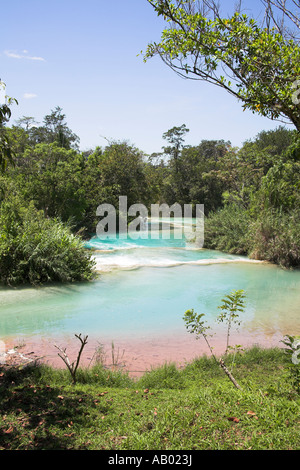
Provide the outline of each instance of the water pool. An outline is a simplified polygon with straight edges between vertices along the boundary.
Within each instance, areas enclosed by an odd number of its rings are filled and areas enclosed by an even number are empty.
[[[208,321],[214,325],[221,299],[232,290],[243,289],[246,293],[246,310],[241,319],[244,332],[249,332],[254,338],[273,335],[279,337],[287,334],[300,334],[300,271],[287,271],[266,263],[257,263],[246,258],[198,248],[177,240],[113,240],[103,241],[93,237],[87,245],[93,252],[99,277],[93,282],[68,285],[54,285],[36,288],[28,287],[12,289],[4,288],[0,289],[0,339],[55,338],[70,336],[80,332],[95,338],[132,341],[136,339],[166,337],[173,335],[187,335],[182,318],[187,309],[193,308],[199,313],[206,313]]]

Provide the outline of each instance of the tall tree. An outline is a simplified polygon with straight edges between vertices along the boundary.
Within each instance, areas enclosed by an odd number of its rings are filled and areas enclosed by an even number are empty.
[[[219,177],[217,171],[220,163],[230,151],[230,143],[222,141],[208,141],[204,140],[197,146],[186,146],[182,149],[178,163],[178,168],[176,172],[174,165],[170,161],[170,173],[168,177],[165,181],[165,193],[168,204],[176,202],[182,204],[204,204],[206,214],[222,206],[223,201],[222,196],[224,189],[224,183]]]
[[[31,141],[35,144],[44,142],[45,143],[57,143],[59,146],[68,150],[73,149],[77,150],[79,142],[79,137],[70,129],[65,121],[65,114],[62,113],[62,109],[58,106],[53,110],[51,110],[50,114],[45,116],[43,122],[44,126],[36,126],[30,127],[28,131],[30,136]]]
[[[83,183],[84,177],[84,157],[74,150],[68,150],[61,147],[56,143],[49,144],[45,143],[41,143],[36,145],[33,149],[29,146],[24,153],[16,158],[17,166],[9,171],[7,175],[11,175],[14,181],[21,189],[24,199],[33,201],[37,209],[43,210],[45,216],[50,217],[58,217],[65,222],[75,218],[76,226],[81,222],[86,205]]]
[[[18,102],[14,99],[6,96],[6,102],[0,105],[0,171],[4,172],[6,168],[8,163],[13,163],[13,154],[6,130],[5,125],[9,120],[11,116],[11,112],[10,105],[14,102]],[[0,87],[5,90],[5,85],[0,79]]]
[[[178,161],[180,157],[181,150],[183,147],[185,133],[186,135],[189,131],[184,123],[179,127],[174,127],[163,134],[163,139],[167,140],[171,145],[163,148],[166,155],[169,155],[175,164],[175,171],[178,172]]]
[[[300,10],[300,3],[293,0],[264,0],[265,12],[263,20],[259,22],[252,17],[242,13],[242,2],[233,14],[224,17],[219,6],[212,0],[148,0],[159,16],[163,16],[169,26],[163,30],[160,43],[149,43],[144,55],[144,61],[158,54],[169,67],[182,77],[195,80],[202,80],[220,87],[242,102],[243,108],[271,119],[282,120],[286,123],[293,124],[300,132],[300,102],[299,98],[300,50],[297,34],[299,30],[298,14]]]
[[[116,198],[120,196],[127,196],[128,200],[128,207],[136,203],[144,203],[148,198],[148,193],[149,189],[147,183],[144,171],[145,167],[144,154],[138,149],[130,145],[126,142],[111,142],[105,149],[101,158],[100,166],[102,186],[111,189]]]

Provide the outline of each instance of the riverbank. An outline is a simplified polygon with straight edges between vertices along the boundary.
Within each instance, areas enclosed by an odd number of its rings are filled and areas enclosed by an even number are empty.
[[[170,365],[155,369],[136,380],[119,371],[107,370],[100,366],[78,371],[76,386],[72,383],[69,371],[41,366],[30,367],[19,370],[0,368],[0,450],[126,450],[177,451],[186,450],[298,450],[300,445],[299,396],[295,392],[289,379],[285,356],[282,350],[253,348],[236,357],[233,373],[241,388],[237,390],[215,361],[203,357],[179,369]],[[232,364],[232,355],[227,362]]]
[[[146,338],[119,338],[115,340],[89,338],[81,357],[80,366],[87,368],[99,363],[108,369],[121,370],[128,373],[130,377],[140,377],[149,371],[169,363],[175,364],[179,369],[184,367],[198,357],[211,355],[204,341],[187,334],[164,335]],[[59,351],[57,347],[65,349],[71,363],[76,360],[80,345],[79,341],[74,337],[49,337],[7,338],[4,342],[6,355],[2,357],[6,363],[18,363],[25,364],[37,360],[41,363],[58,369],[65,368],[63,361],[58,355]],[[240,344],[244,350],[255,346],[264,348],[281,347],[281,342],[283,338],[278,332],[272,331],[265,335],[243,331],[239,333],[233,333],[231,337],[231,345]],[[211,340],[215,355],[222,355],[226,349],[224,332],[219,331]]]

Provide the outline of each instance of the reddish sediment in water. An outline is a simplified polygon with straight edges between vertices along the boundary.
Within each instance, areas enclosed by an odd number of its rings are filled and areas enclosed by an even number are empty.
[[[210,356],[210,351],[202,339],[197,340],[191,335],[187,333],[186,335],[165,336],[154,338],[120,339],[115,341],[100,341],[89,338],[81,356],[80,367],[90,367],[96,363],[97,359],[108,369],[120,369],[128,372],[131,377],[138,377],[151,370],[167,363],[175,363],[178,368],[183,367],[197,357],[205,355]],[[19,344],[17,340],[10,338],[5,343],[6,354],[4,359],[6,364],[28,363],[38,359],[38,361],[56,368],[62,368],[66,367],[59,355],[58,348],[65,349],[71,363],[76,360],[80,345],[79,341],[75,336],[64,338],[34,338],[30,337]],[[282,338],[274,333],[262,336],[248,333],[231,336],[230,345],[240,344],[244,349],[255,345],[262,347],[281,347]],[[226,347],[226,336],[217,335],[210,340],[215,355],[222,355]]]

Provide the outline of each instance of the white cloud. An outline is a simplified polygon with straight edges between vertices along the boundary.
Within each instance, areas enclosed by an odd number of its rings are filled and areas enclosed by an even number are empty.
[[[8,57],[18,59],[25,59],[35,61],[45,61],[45,59],[43,57],[33,56],[28,55],[28,51],[27,50],[23,50],[21,54],[13,51],[9,51],[7,50],[3,52],[8,56]]]
[[[33,93],[24,93],[23,98],[26,99],[32,99],[37,97],[37,95]]]

